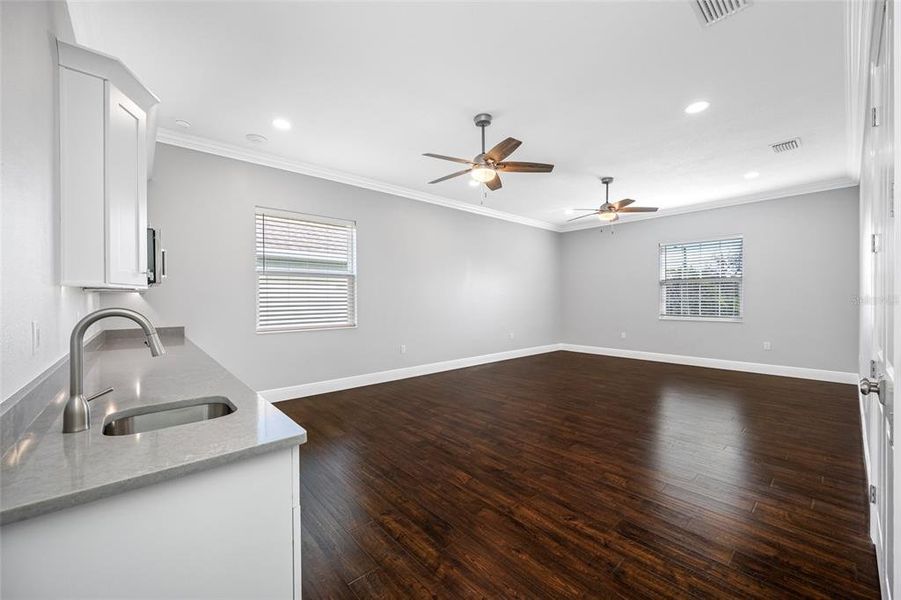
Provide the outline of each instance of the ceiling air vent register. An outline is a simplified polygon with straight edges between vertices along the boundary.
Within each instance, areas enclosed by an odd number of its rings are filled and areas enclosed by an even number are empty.
[[[772,144],[770,146],[775,153],[781,153],[795,150],[799,148],[801,144],[800,138],[794,138],[792,139]]]
[[[750,0],[691,0],[697,13],[703,24],[708,26],[719,22],[735,14],[750,5]]]

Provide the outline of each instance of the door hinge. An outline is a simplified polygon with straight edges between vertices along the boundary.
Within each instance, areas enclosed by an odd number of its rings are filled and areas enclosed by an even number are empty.
[[[879,234],[873,233],[871,236],[871,253],[879,253]]]
[[[873,106],[871,110],[871,123],[872,127],[878,127],[880,124],[878,107]]]
[[[869,499],[870,503],[875,504],[876,504],[877,500],[877,489],[875,485],[870,485],[869,488]]]
[[[889,183],[888,190],[888,216],[893,217],[895,216],[895,181],[893,177]]]

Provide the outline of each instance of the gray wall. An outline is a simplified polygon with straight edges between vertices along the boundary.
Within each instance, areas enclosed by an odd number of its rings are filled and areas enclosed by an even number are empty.
[[[553,343],[559,340],[559,234],[314,178],[160,144],[148,200],[151,225],[161,228],[170,266],[166,283],[143,294],[103,294],[103,305],[128,305],[148,312],[161,325],[185,325],[190,338],[256,390],[267,389]],[[254,206],[258,205],[355,220],[358,228],[358,327],[354,329],[255,334]],[[408,353],[401,355],[399,345],[406,344]]]
[[[59,284],[59,248],[58,149],[56,119],[56,66],[55,37],[73,42],[71,26],[64,3],[36,2],[0,2],[0,19],[2,23],[2,77],[0,81],[0,106],[2,110],[2,180],[0,216],[0,280],[3,286],[0,295],[0,399],[5,400],[67,353],[69,333],[78,316],[91,310],[95,296],[75,288],[62,288]],[[32,352],[32,321],[40,327],[41,347]]]
[[[650,220],[564,234],[562,243],[563,341],[576,344],[851,372],[857,370],[858,314],[853,298],[858,294],[858,188],[854,187]],[[697,240],[734,234],[744,235],[744,320],[739,323],[659,320],[658,243]],[[763,351],[763,341],[771,341],[772,351]]]
[[[842,371],[855,371],[858,321],[854,297],[858,292],[857,231],[858,189],[850,188],[563,234],[549,232],[310,177],[160,144],[149,200],[151,225],[161,228],[170,259],[170,279],[144,294],[102,294],[103,305],[126,305],[146,312],[161,325],[186,325],[191,338],[256,390],[269,389],[558,342]],[[256,204],[358,221],[358,329],[255,334],[254,208]],[[745,239],[745,315],[742,323],[658,320],[657,246],[661,242],[685,241],[740,233]],[[763,351],[763,341],[771,341],[773,350]]]

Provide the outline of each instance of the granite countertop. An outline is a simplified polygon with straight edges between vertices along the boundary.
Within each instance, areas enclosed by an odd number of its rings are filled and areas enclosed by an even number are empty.
[[[111,386],[115,391],[91,401],[91,429],[80,433],[62,434],[62,410],[68,397],[68,389],[56,389],[51,402],[3,457],[0,466],[0,524],[7,524],[275,450],[306,443],[306,431],[240,381],[178,332],[160,335],[168,353],[153,359],[141,336],[111,337],[86,360],[85,387],[86,396]],[[225,396],[237,410],[219,418],[132,435],[104,436],[101,430],[112,414],[137,407],[210,396]]]

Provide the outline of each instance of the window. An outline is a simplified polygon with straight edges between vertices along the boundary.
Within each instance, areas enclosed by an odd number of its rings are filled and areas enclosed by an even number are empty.
[[[708,319],[740,321],[742,314],[743,239],[739,237],[725,239],[672,244],[660,244],[659,249],[660,277],[660,318]]]
[[[356,272],[355,255],[355,222],[267,209],[256,208],[256,268],[258,279],[257,333],[326,328],[351,327],[356,326],[355,285]]]

